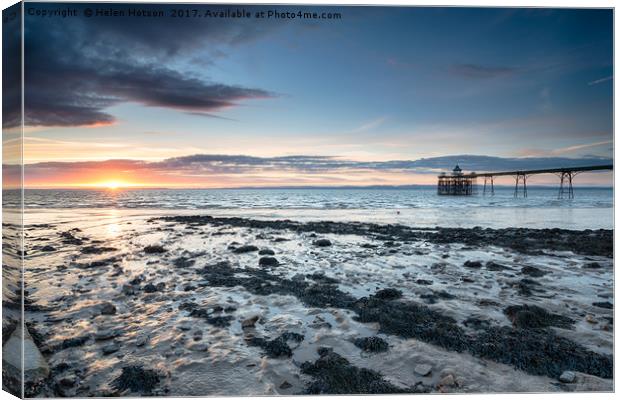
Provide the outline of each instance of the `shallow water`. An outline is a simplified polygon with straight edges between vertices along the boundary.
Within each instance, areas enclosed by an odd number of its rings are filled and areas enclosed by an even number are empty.
[[[506,227],[521,227],[583,229],[613,228],[613,190],[608,188],[576,188],[574,200],[558,199],[557,188],[545,187],[530,187],[527,198],[513,197],[513,188],[497,187],[494,196],[484,196],[479,193],[472,196],[438,196],[434,187],[423,186],[410,189],[254,189],[188,190],[25,190],[25,207],[33,212],[43,209],[83,209],[87,210],[112,209],[152,210],[156,213],[160,211],[192,210],[217,215],[246,215],[252,217],[261,216],[269,218],[352,220],[425,226],[467,227],[480,226],[497,228]]]
[[[453,299],[442,299],[427,306],[455,319],[467,332],[472,329],[462,324],[469,317],[478,317],[496,326],[511,325],[502,310],[509,305],[534,304],[576,320],[574,329],[552,328],[560,335],[603,355],[613,353],[613,327],[608,319],[614,310],[592,306],[592,302],[613,301],[612,259],[563,253],[525,255],[491,245],[472,249],[461,244],[401,243],[396,249],[367,236],[324,234],[334,245],[318,249],[310,233],[232,227],[192,226],[159,220],[147,221],[155,215],[182,213],[168,210],[157,214],[151,210],[62,210],[33,211],[26,215],[27,257],[26,277],[28,298],[39,309],[26,314],[36,331],[45,337],[44,347],[53,348],[68,338],[90,335],[83,345],[45,353],[52,368],[67,363],[69,373],[77,375],[77,385],[66,393],[80,396],[112,394],[112,383],[124,366],[137,364],[157,370],[162,379],[154,394],[183,395],[240,395],[291,394],[303,392],[310,378],[300,372],[301,362],[317,360],[317,347],[328,346],[355,365],[378,371],[395,386],[408,387],[419,381],[435,386],[443,374],[453,373],[459,386],[447,390],[469,392],[561,391],[554,378],[530,375],[506,365],[447,350],[416,340],[378,333],[378,325],[357,322],[353,311],[329,307],[324,309],[307,307],[294,296],[252,294],[243,287],[211,287],[200,272],[205,266],[224,261],[249,272],[259,269],[257,253],[236,254],[227,247],[234,242],[272,249],[281,264],[270,273],[286,278],[318,272],[338,281],[339,289],[357,298],[387,287],[401,289],[406,299],[424,303],[423,295],[443,290],[457,296]],[[248,346],[247,335],[274,338],[287,330],[305,335],[301,344],[292,343],[292,358],[267,358],[259,347]],[[233,317],[229,327],[216,327],[178,307],[189,300],[206,309],[218,306],[235,308],[215,314]],[[523,266],[534,266],[548,273],[536,280],[544,290],[525,297],[513,286]],[[378,335],[391,345],[387,353],[369,354],[352,345],[355,338]],[[132,296],[123,292],[123,286],[141,275],[142,285],[163,283],[165,287],[150,294],[140,290]],[[494,261],[511,268],[505,271],[464,268],[467,260]],[[84,240],[83,245],[65,244],[59,234],[75,229],[73,235]],[[419,363],[431,364],[433,373],[425,378],[412,372]],[[240,321],[256,315],[260,317],[254,329],[243,330]],[[168,251],[163,254],[144,254],[147,245],[163,245]],[[108,301],[116,306],[115,315],[101,315],[101,306]],[[178,267],[172,262],[182,255],[195,261],[193,265]],[[112,248],[97,254],[83,254],[87,246]],[[111,329],[116,337],[95,341],[96,335]],[[119,350],[104,355],[104,347],[117,342]],[[583,264],[600,262],[602,269],[582,269]],[[41,395],[53,395],[55,389],[51,385]],[[433,281],[430,285],[419,285],[418,279]],[[90,262],[103,260],[98,266],[89,266]],[[489,298],[498,304],[480,301]],[[611,380],[603,386],[611,389]]]

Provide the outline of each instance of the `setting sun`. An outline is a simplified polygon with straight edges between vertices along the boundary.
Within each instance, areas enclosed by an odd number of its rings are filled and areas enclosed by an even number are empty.
[[[120,188],[129,186],[129,185],[123,182],[114,180],[113,181],[109,181],[103,182],[97,185],[97,186],[104,187],[111,190],[115,190]]]

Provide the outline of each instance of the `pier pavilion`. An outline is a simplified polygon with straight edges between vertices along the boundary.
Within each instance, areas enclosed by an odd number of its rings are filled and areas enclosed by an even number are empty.
[[[474,189],[476,182],[476,177],[475,173],[465,175],[458,164],[457,164],[450,175],[443,173],[438,176],[438,195],[469,195],[473,194]]]

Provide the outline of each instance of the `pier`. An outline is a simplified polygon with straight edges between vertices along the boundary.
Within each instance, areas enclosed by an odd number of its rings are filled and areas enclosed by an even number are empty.
[[[438,177],[438,195],[470,195],[474,194],[478,177],[484,179],[482,191],[483,195],[494,195],[494,178],[500,176],[513,176],[515,179],[514,197],[527,197],[527,180],[531,175],[546,174],[556,174],[560,179],[560,184],[558,194],[558,199],[566,198],[570,199],[574,199],[573,180],[578,173],[586,172],[608,170],[613,170],[613,165],[603,165],[559,168],[527,170],[504,171],[480,173],[472,172],[466,175],[457,164],[451,174],[442,173]]]

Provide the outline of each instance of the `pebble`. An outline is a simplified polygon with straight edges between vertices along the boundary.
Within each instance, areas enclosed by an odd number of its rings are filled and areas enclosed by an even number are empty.
[[[76,375],[72,374],[61,377],[58,381],[59,384],[65,387],[72,387],[77,383],[77,379]]]
[[[482,267],[482,263],[479,261],[473,261],[469,260],[464,263],[464,267],[469,268],[473,268],[478,269]]]
[[[148,337],[145,335],[141,335],[143,336],[138,336],[136,340],[135,345],[138,347],[144,346],[148,341]]]
[[[101,309],[101,314],[104,315],[112,315],[116,314],[117,310],[115,306],[111,303],[104,303]]]
[[[456,383],[453,375],[451,374],[449,374],[445,376],[439,381],[438,386],[444,386],[442,387],[451,386],[455,386],[455,382]]]
[[[331,241],[327,239],[319,239],[315,241],[314,240],[313,244],[318,247],[327,247],[332,245]]]
[[[240,254],[257,251],[259,250],[257,246],[251,245],[245,245],[234,249],[233,252],[239,254]]]
[[[143,289],[145,293],[153,293],[157,291],[157,287],[151,283],[145,285]]]
[[[259,260],[259,265],[262,266],[275,266],[279,265],[279,263],[277,259],[273,257],[261,257]]]
[[[241,326],[244,329],[246,329],[254,327],[259,318],[260,317],[256,315],[254,316],[249,318],[242,321]]]
[[[120,335],[120,331],[116,330],[109,329],[105,329],[100,331],[95,334],[95,340],[106,340],[114,338]]]
[[[193,343],[187,347],[189,348],[187,349],[194,351],[203,352],[208,351],[208,345],[205,343]]]
[[[415,367],[414,372],[417,374],[421,376],[426,376],[430,374],[432,370],[432,367],[428,364],[419,364]]]
[[[105,355],[114,353],[120,350],[120,347],[118,343],[111,343],[111,344],[104,346],[102,349],[103,354]]]
[[[560,375],[559,380],[564,383],[572,383],[574,382],[576,378],[576,374],[572,371],[565,371]]]

